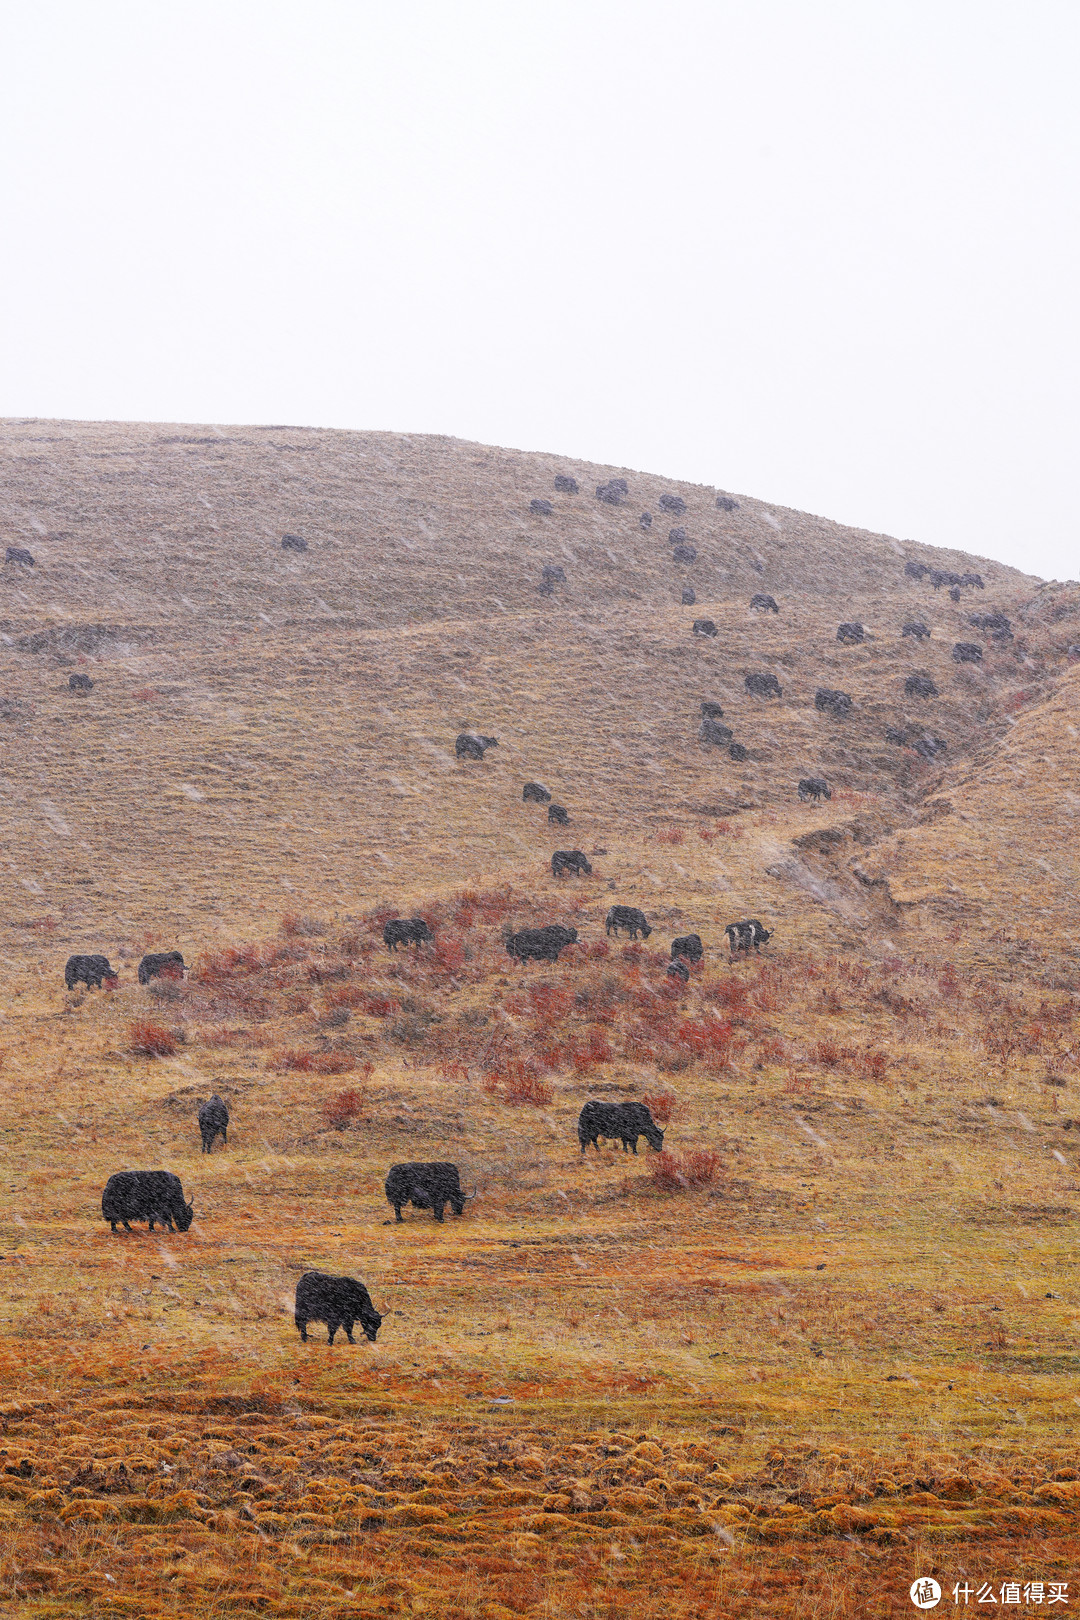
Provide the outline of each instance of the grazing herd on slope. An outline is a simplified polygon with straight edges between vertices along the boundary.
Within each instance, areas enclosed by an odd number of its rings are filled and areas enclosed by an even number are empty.
[[[185,1200],[180,1178],[166,1171],[123,1171],[110,1175],[102,1196],[102,1213],[113,1229],[145,1220],[151,1233],[157,1224],[170,1232],[187,1232],[193,1220],[193,1202]],[[373,1343],[382,1321],[364,1285],[351,1278],[307,1271],[296,1286],[294,1320],[303,1342],[311,1320],[326,1323],[330,1344],[341,1326],[351,1344],[356,1321]],[[412,1162],[391,1166],[384,1191],[399,1223],[405,1206],[430,1210],[439,1223],[448,1204],[459,1217],[473,1193],[463,1193],[457,1166],[443,1162]],[[582,1153],[603,1138],[635,1153],[641,1135],[655,1151],[662,1151],[664,1136],[644,1104],[586,1101],[576,1126]],[[512,962],[555,962],[563,950],[579,942],[577,929],[550,924],[508,933],[504,944]],[[103,954],[75,954],[65,964],[65,985],[115,989],[119,975]],[[387,920],[382,934],[388,950],[433,945],[434,933],[422,917]],[[726,748],[733,760],[746,760],[748,751],[721,722],[724,712],[718,703],[702,702],[701,741]],[[218,1134],[226,1145],[230,1113],[217,1094],[197,1107],[202,1153],[212,1153]],[[963,588],[985,589],[979,574],[956,574],[909,561],[904,574],[916,582],[928,577],[935,590],[946,587],[955,602]],[[772,935],[757,918],[729,923],[724,930],[732,958],[760,950]],[[636,907],[613,905],[605,916],[605,934],[647,940],[653,932],[644,913]],[[705,949],[699,934],[674,939],[667,974],[686,983],[692,965],[702,961]],[[184,977],[185,963],[180,951],[144,955],[138,969],[138,984],[145,986],[158,977]],[[554,878],[590,876],[593,869],[583,851],[555,850],[550,863]],[[523,786],[522,801],[547,805],[550,825],[569,825],[569,813],[542,784],[530,781]],[[480,762],[499,739],[465,730],[454,741],[457,760]],[[853,708],[848,693],[819,687],[814,697],[817,710],[843,719]],[[770,671],[753,671],[744,676],[747,693],[765,699],[782,698],[781,684]],[[1011,625],[1002,613],[971,615],[969,621],[999,643],[1011,639]],[[674,561],[692,564],[698,555],[684,526],[675,526],[668,533]],[[832,796],[826,780],[807,776],[797,784],[800,801],[817,803]],[[630,493],[625,479],[613,478],[595,488],[598,501],[621,506]],[[836,642],[847,647],[862,644],[867,637],[863,624],[852,620],[838,625]],[[905,685],[905,696],[928,699],[939,695],[929,676],[911,675]],[[984,654],[976,642],[956,642],[952,655],[957,663],[978,663]],[[567,578],[562,566],[550,564],[543,567],[540,588],[547,595]],[[780,614],[776,598],[760,591],[750,598],[751,610]],[[662,511],[680,517],[687,509],[681,496],[664,493],[658,503]],[[900,633],[921,643],[931,632],[922,621],[907,621]],[[691,635],[711,639],[719,634],[714,620],[694,619]],[[912,745],[927,758],[946,747],[940,739],[923,738]],[[33,556],[23,548],[7,547],[6,562],[34,566]],[[572,476],[560,473],[554,480],[558,492],[577,495],[580,487]],[[282,550],[306,553],[307,541],[288,533],[281,540]],[[80,694],[94,689],[89,675],[72,674],[68,686]],[[535,517],[552,516],[553,502],[538,498],[529,503]],[[728,513],[739,508],[732,496],[719,495],[716,506]],[[888,741],[907,742],[905,734],[890,727]],[[693,588],[683,588],[683,605],[695,603]],[[641,513],[641,527],[651,528],[652,512]]]

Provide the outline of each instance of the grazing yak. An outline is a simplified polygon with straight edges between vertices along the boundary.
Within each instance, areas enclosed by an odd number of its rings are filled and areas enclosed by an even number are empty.
[[[682,590],[681,597],[681,605],[696,605],[696,593],[692,587],[686,587]]]
[[[920,642],[930,637],[930,629],[920,621],[909,621],[902,624],[902,638],[912,637]]]
[[[739,503],[731,497],[723,494],[717,496],[716,501],[716,505],[717,509],[728,512],[731,512],[739,509]]]
[[[591,864],[581,850],[558,850],[553,853],[551,860],[552,875],[557,878],[565,874],[586,875],[591,875],[592,869]]]
[[[353,1278],[332,1276],[321,1272],[309,1271],[302,1275],[296,1286],[294,1320],[303,1342],[308,1342],[307,1326],[310,1321],[324,1322],[328,1328],[328,1343],[332,1345],[338,1327],[344,1327],[349,1344],[354,1344],[353,1326],[358,1319],[368,1341],[375,1343],[383,1318],[375,1309],[365,1286]]]
[[[697,933],[676,938],[671,945],[671,959],[684,958],[691,962],[696,963],[702,960],[704,952],[701,938]]]
[[[385,1183],[386,1198],[394,1207],[396,1221],[402,1222],[402,1206],[410,1204],[419,1209],[431,1208],[436,1221],[442,1222],[444,1206],[449,1203],[458,1218],[463,1214],[465,1202],[474,1197],[475,1193],[467,1195],[462,1193],[457,1166],[447,1162],[414,1162],[397,1164],[391,1167]]]
[[[140,985],[147,985],[154,978],[159,976],[169,979],[183,979],[186,966],[182,954],[178,951],[151,953],[144,956],[140,962],[138,969],[138,981]]]
[[[840,624],[837,630],[836,637],[837,642],[846,645],[860,644],[864,641],[865,635],[864,626],[858,622],[846,622]]]
[[[945,587],[959,586],[961,576],[952,571],[946,570],[930,569],[930,583],[935,590]]]
[[[798,794],[801,801],[806,802],[818,802],[822,799],[831,799],[831,790],[825,780],[820,778],[806,778],[800,780],[798,786]]]
[[[281,549],[301,553],[306,552],[308,548],[307,542],[303,537],[293,534],[283,534],[281,542]]]
[[[689,565],[696,561],[698,555],[696,549],[691,545],[680,544],[673,548],[672,557],[678,563]]]
[[[770,698],[780,698],[782,694],[782,689],[776,676],[771,673],[758,671],[749,673],[745,676],[744,683],[747,694]]]
[[[559,492],[575,495],[579,493],[579,483],[572,475],[558,474],[554,478],[554,488]]]
[[[752,947],[757,953],[761,945],[766,943],[771,936],[771,932],[765,929],[759,920],[751,919],[727,925],[724,931],[728,938],[730,951],[733,957],[738,950],[746,954]]]
[[[637,908],[614,904],[607,913],[605,926],[607,935],[618,935],[619,929],[626,929],[635,941],[639,934],[647,939],[652,931],[642,910]]]
[[[465,732],[456,737],[455,748],[455,754],[458,759],[483,760],[486,748],[498,747],[498,739],[472,733]]]
[[[779,610],[777,603],[771,595],[764,593],[755,593],[750,599],[750,608],[756,610],[771,611],[778,614]]]
[[[148,1230],[152,1233],[156,1222],[173,1231],[187,1232],[193,1219],[193,1203],[185,1202],[180,1179],[173,1172],[158,1171],[120,1171],[109,1177],[102,1195],[102,1213],[115,1234],[118,1221],[130,1232],[130,1221],[148,1220]]]
[[[939,696],[938,690],[932,678],[927,675],[915,673],[907,678],[904,689],[906,696],[927,699]]]
[[[400,918],[388,920],[384,926],[383,935],[384,941],[389,951],[396,951],[399,945],[415,944],[418,948],[422,943],[434,943],[434,935],[428,924],[422,918],[415,917],[407,919]]]
[[[828,712],[839,718],[845,717],[850,713],[853,706],[850,695],[835,689],[818,688],[815,694],[815,708],[821,712]]]
[[[117,970],[111,967],[106,956],[98,954],[83,955],[77,954],[70,956],[65,966],[65,983],[68,990],[72,990],[77,982],[82,982],[88,989],[92,986],[100,988],[115,989],[119,983]]]
[[[710,719],[719,719],[723,717],[724,711],[721,705],[716,701],[704,700],[700,705],[702,717]]]
[[[697,619],[693,622],[692,629],[693,636],[717,637],[718,631],[715,622],[710,619]]]
[[[534,781],[530,781],[523,785],[522,796],[523,802],[547,803],[551,801],[551,793],[542,785]]]
[[[511,958],[523,964],[528,960],[539,960],[553,963],[558,960],[560,951],[568,945],[578,943],[577,930],[560,925],[547,925],[541,928],[520,930],[507,936],[506,949]]]
[[[1004,613],[994,612],[995,613],[970,615],[968,621],[973,627],[989,631],[993,640],[998,641],[1005,641],[1013,639],[1013,634],[1010,621]]]
[[[35,567],[35,560],[32,554],[28,549],[16,546],[7,546],[6,551],[5,562],[18,564],[31,567]]]
[[[579,1116],[578,1135],[582,1154],[590,1143],[599,1151],[598,1137],[611,1141],[622,1141],[624,1152],[632,1149],[636,1156],[638,1136],[644,1136],[655,1152],[663,1149],[664,1133],[655,1123],[647,1106],[636,1102],[613,1104],[590,1100],[584,1104]]]
[[[569,825],[570,820],[566,807],[553,803],[548,806],[548,822],[552,825]]]
[[[920,581],[928,575],[931,571],[929,565],[919,562],[908,561],[905,565],[904,572],[905,576],[916,581]]]
[[[679,495],[665,492],[658,497],[658,504],[661,510],[680,515],[687,510],[686,501]]]
[[[553,504],[550,500],[541,498],[535,498],[530,500],[530,512],[535,515],[539,515],[548,516],[553,514],[554,509]]]
[[[670,528],[668,536],[669,541],[673,546],[687,543],[689,539],[688,531],[682,526]]]
[[[745,745],[733,741],[730,745],[728,750],[730,758],[734,761],[739,762],[746,762],[749,758],[749,752]]]
[[[966,587],[976,588],[981,590],[985,589],[985,584],[980,574],[970,572],[961,575],[960,582],[961,586]]]
[[[718,720],[705,716],[701,721],[698,735],[701,742],[717,746],[728,746],[733,738],[733,731]]]
[[[983,653],[981,646],[970,642],[959,642],[954,645],[951,656],[955,663],[977,663],[982,661]]]
[[[612,479],[596,486],[596,498],[602,502],[616,506],[621,505],[623,499],[628,493],[628,486],[625,480],[619,479]]]
[[[221,1135],[223,1144],[227,1145],[227,1129],[230,1118],[226,1103],[215,1093],[210,1099],[200,1104],[197,1111],[197,1116],[201,1137],[203,1153],[211,1153],[217,1134]]]
[[[69,690],[79,692],[92,690],[94,685],[92,679],[86,673],[73,673],[69,675]]]
[[[652,527],[653,519],[652,513],[648,511],[643,511],[639,518],[639,525],[643,530],[647,530]]]
[[[557,584],[567,584],[567,577],[564,569],[561,565],[547,564],[542,567],[542,584],[551,587]]]
[[[894,727],[886,728],[885,737],[886,742],[894,746],[906,746],[907,742],[907,736],[905,731]]]
[[[685,962],[679,958],[673,958],[668,963],[665,970],[668,977],[681,980],[684,984],[689,982],[689,970]]]

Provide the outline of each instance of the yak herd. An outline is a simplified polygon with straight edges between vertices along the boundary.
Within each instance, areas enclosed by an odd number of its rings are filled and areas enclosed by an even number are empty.
[[[193,1202],[185,1200],[181,1180],[171,1172],[126,1170],[110,1175],[102,1196],[102,1214],[113,1230],[144,1219],[152,1233],[156,1224],[171,1232],[187,1232],[194,1217]],[[325,1323],[330,1344],[340,1326],[351,1344],[356,1322],[373,1343],[382,1321],[363,1283],[310,1270],[296,1284],[294,1321],[303,1342],[310,1321]],[[472,1194],[463,1192],[457,1165],[445,1162],[412,1162],[392,1165],[383,1188],[398,1223],[406,1206],[430,1211],[440,1223],[448,1205],[459,1218]],[[636,1154],[640,1136],[657,1152],[662,1151],[664,1136],[645,1104],[586,1101],[576,1127],[582,1154],[602,1138]],[[578,929],[551,924],[506,932],[505,948],[513,963],[556,963],[562,951],[578,943]],[[73,954],[63,970],[67,988],[115,989],[119,975],[103,954]],[[382,935],[388,951],[434,945],[434,932],[422,916],[387,920]],[[721,722],[724,710],[715,702],[701,703],[700,741],[727,748],[734,760],[745,760],[749,752]],[[217,1094],[198,1105],[197,1116],[203,1154],[212,1152],[218,1134],[226,1145],[229,1114],[225,1102]],[[904,575],[947,590],[955,601],[963,588],[985,589],[979,574],[956,574],[909,561]],[[757,918],[729,923],[724,930],[732,958],[761,950],[772,935]],[[647,940],[653,931],[643,911],[634,906],[612,905],[605,918],[605,934]],[[684,982],[705,953],[701,937],[696,933],[674,939],[666,972]],[[183,978],[186,964],[179,950],[145,955],[138,967],[138,984],[148,986],[155,978]],[[569,813],[541,783],[525,782],[521,800],[547,806],[549,825],[569,826]],[[554,878],[591,876],[592,866],[582,850],[555,850],[550,865]],[[499,739],[466,730],[455,739],[457,760],[480,762]],[[816,709],[841,719],[852,710],[852,699],[842,691],[819,687],[814,698]],[[779,681],[771,672],[753,671],[744,677],[747,692],[762,699],[782,697]],[[1000,613],[972,615],[970,622],[1000,643],[1011,638],[1010,622]],[[798,782],[799,799],[816,803],[832,796],[826,780],[809,775]],[[630,494],[625,480],[614,478],[596,488],[596,499],[618,507]],[[692,562],[697,555],[681,525],[669,531],[675,561]],[[840,645],[861,645],[867,634],[861,622],[844,622],[836,632]],[[909,676],[904,694],[925,699],[938,695],[928,675]],[[972,642],[957,642],[951,654],[957,663],[980,662],[983,648]],[[662,511],[679,517],[687,508],[682,496],[662,493],[658,503]],[[546,592],[566,580],[563,568],[551,564],[543,569],[541,589]],[[776,598],[761,591],[750,598],[751,609],[780,614]],[[921,642],[931,634],[924,622],[912,620],[903,624],[901,636]],[[553,482],[558,493],[577,495],[580,487],[572,476],[559,473]],[[713,638],[719,633],[712,619],[695,619],[692,635]],[[552,516],[553,502],[538,498],[529,507],[535,517]],[[307,549],[301,536],[284,535],[281,547],[298,553]],[[33,566],[31,554],[9,547],[6,560]],[[71,679],[72,690],[90,691],[90,678],[79,674]],[[729,513],[739,506],[732,497],[720,495],[716,507]],[[890,728],[888,741],[907,742],[906,734]],[[926,758],[939,751],[938,739],[920,739],[934,745]],[[641,527],[651,528],[652,513],[644,512]],[[685,589],[683,603],[694,603],[693,589]]]
[[[109,1176],[101,1198],[102,1215],[115,1234],[119,1226],[131,1233],[131,1221],[146,1222],[151,1234],[157,1225],[171,1233],[187,1233],[194,1218],[193,1200],[186,1200],[179,1176],[162,1170],[123,1170]],[[350,1344],[357,1320],[369,1341],[375,1341],[382,1319],[363,1284],[355,1279],[310,1270],[301,1277],[296,1288],[294,1322],[304,1343],[310,1321],[325,1323],[330,1344],[342,1327]],[[450,1162],[414,1162],[391,1165],[383,1190],[398,1223],[405,1207],[429,1210],[440,1224],[448,1205],[459,1218],[475,1193],[462,1190],[458,1167]],[[655,1152],[663,1149],[664,1133],[645,1104],[634,1102],[612,1104],[589,1099],[581,1109],[576,1132],[582,1154],[590,1144],[599,1151],[600,1139],[622,1143],[623,1151],[636,1153],[641,1136]],[[562,950],[578,942],[578,930],[553,923],[539,928],[507,932],[506,951],[520,966],[531,960],[555,963]],[[65,985],[113,989],[119,976],[103,955],[74,955],[65,964]],[[412,945],[418,950],[436,942],[432,928],[421,916],[386,920],[382,938],[389,952]],[[203,1154],[211,1153],[219,1134],[226,1145],[230,1117],[225,1101],[216,1094],[198,1105],[197,1118]],[[625,932],[633,940],[648,939],[653,931],[642,909],[616,904],[607,913],[604,926],[609,936]],[[138,967],[138,982],[145,987],[158,977],[182,979],[186,968],[182,953],[174,951],[144,955]],[[668,973],[686,982],[690,965],[703,961],[703,939],[696,933],[673,939]],[[729,924],[725,931],[732,956],[760,948],[772,936],[757,919]],[[559,852],[579,856],[587,873],[592,868],[579,852]]]

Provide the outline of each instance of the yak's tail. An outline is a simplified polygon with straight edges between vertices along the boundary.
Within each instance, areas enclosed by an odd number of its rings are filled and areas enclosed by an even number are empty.
[[[463,1199],[468,1200],[474,1199],[477,1194],[477,1191],[474,1186],[474,1191],[470,1194],[462,1194]]]

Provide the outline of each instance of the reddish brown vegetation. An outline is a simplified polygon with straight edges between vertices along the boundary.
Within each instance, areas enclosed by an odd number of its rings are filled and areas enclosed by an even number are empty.
[[[722,1165],[719,1153],[706,1149],[693,1149],[680,1155],[664,1150],[654,1159],[650,1168],[650,1176],[654,1183],[665,1191],[694,1190],[713,1184]]]
[[[163,1057],[174,1055],[177,1049],[178,1041],[177,1033],[149,1020],[135,1021],[130,1027],[128,1045],[130,1051],[142,1056]]]
[[[511,1106],[525,1105],[545,1107],[553,1100],[554,1088],[539,1077],[532,1066],[524,1062],[510,1061],[501,1068],[489,1071],[484,1078],[484,1091]]]
[[[273,1054],[270,1060],[270,1067],[278,1072],[304,1072],[333,1075],[351,1072],[356,1068],[356,1059],[347,1053],[337,1052],[312,1053],[300,1050],[279,1050]]]
[[[366,1102],[366,1093],[363,1089],[350,1088],[332,1094],[325,1099],[322,1106],[322,1117],[327,1127],[342,1131],[363,1112]]]
[[[643,1094],[641,1099],[644,1105],[648,1107],[653,1118],[659,1125],[666,1125],[672,1118],[675,1112],[677,1104],[677,1099],[674,1093],[666,1091]]]

